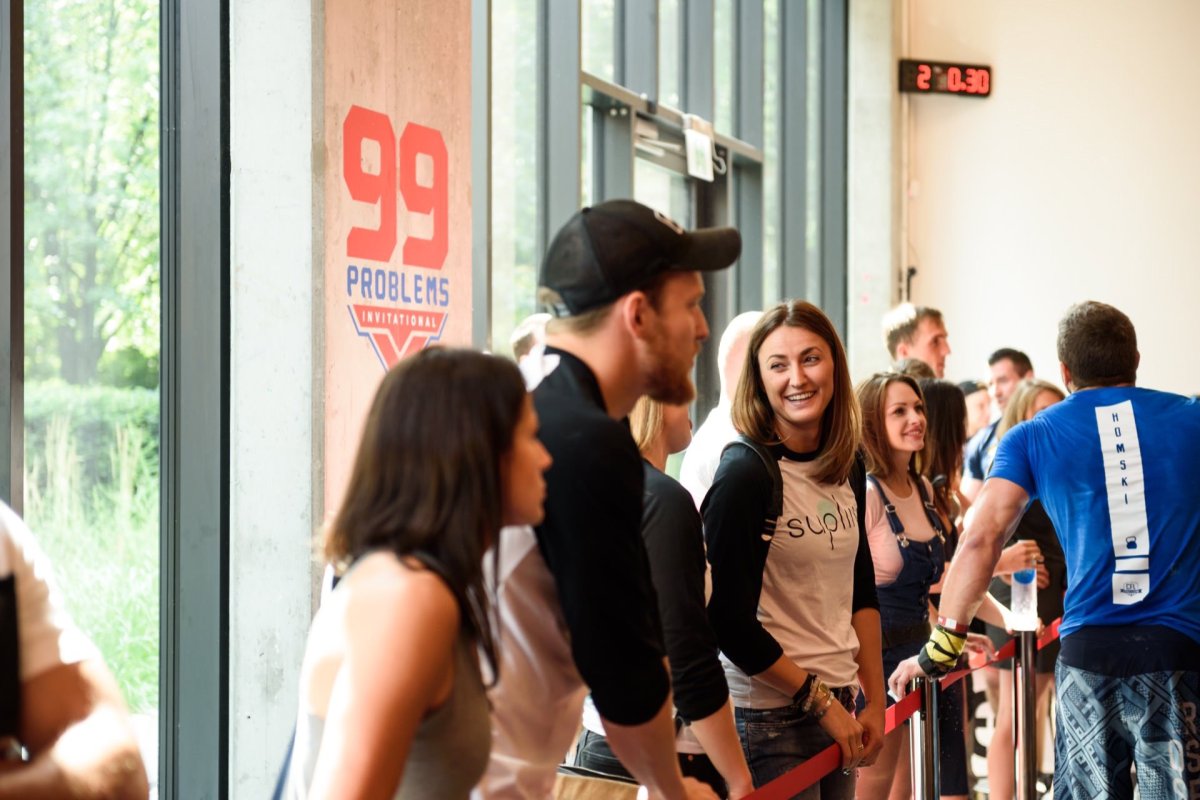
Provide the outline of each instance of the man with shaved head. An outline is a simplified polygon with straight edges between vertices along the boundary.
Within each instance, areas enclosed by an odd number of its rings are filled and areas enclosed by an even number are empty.
[[[721,393],[718,405],[710,411],[704,422],[696,432],[690,445],[684,455],[680,471],[680,483],[690,492],[698,509],[711,484],[724,447],[737,436],[730,417],[733,396],[745,361],[750,334],[761,315],[762,311],[749,311],[738,315],[729,323],[721,337],[718,350],[718,365]]]

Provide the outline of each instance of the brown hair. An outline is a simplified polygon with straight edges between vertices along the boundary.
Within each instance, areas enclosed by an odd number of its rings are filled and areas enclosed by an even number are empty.
[[[1003,360],[1009,360],[1012,364],[1018,376],[1023,377],[1033,371],[1032,363],[1028,356],[1024,352],[1008,347],[995,350],[988,358],[987,363],[989,367],[993,366]]]
[[[927,420],[925,446],[919,457],[921,473],[931,481],[934,502],[940,514],[951,523],[947,530],[957,532],[953,523],[959,515],[960,507],[954,490],[962,471],[963,451],[966,440],[966,425],[967,411],[964,393],[959,386],[942,379],[919,380],[925,403]],[[952,547],[956,539],[951,536]]]
[[[1086,301],[1070,307],[1058,325],[1057,350],[1058,359],[1070,370],[1072,385],[1077,389],[1135,382],[1139,358],[1135,328],[1130,319],[1115,307],[1095,301]]]
[[[502,525],[504,495],[501,477],[501,460],[511,447],[516,427],[524,411],[527,396],[520,373],[510,360],[470,350],[432,347],[405,359],[387,373],[376,393],[363,430],[344,499],[324,538],[325,559],[342,567],[373,550],[425,557],[458,597],[465,627],[478,641],[494,669],[495,645],[488,621],[490,604],[483,582],[482,555],[495,540]]]
[[[664,426],[663,403],[652,399],[647,395],[643,395],[637,401],[629,416],[631,431],[639,452],[644,454],[661,434]]]
[[[784,326],[803,328],[822,338],[830,349],[834,362],[834,392],[821,421],[820,453],[814,462],[816,479],[824,483],[842,483],[848,479],[860,441],[860,410],[850,377],[844,347],[831,321],[818,307],[805,301],[792,299],[767,310],[752,331],[743,368],[734,397],[731,420],[738,431],[763,444],[779,443],[780,439],[775,425],[776,420],[763,385],[758,359],[764,340],[777,329]]]
[[[915,306],[910,303],[903,303],[890,311],[883,317],[883,326],[886,346],[892,359],[896,358],[897,347],[901,343],[912,344],[917,329],[923,320],[930,319],[940,324],[944,321],[940,311],[931,307]]]
[[[936,374],[932,367],[925,362],[919,359],[910,357],[898,360],[894,366],[894,371],[917,379],[936,378]]]
[[[1049,392],[1057,395],[1060,401],[1065,399],[1065,394],[1060,388],[1050,382],[1038,379],[1031,379],[1020,382],[1010,398],[1005,411],[997,427],[996,435],[997,441],[1009,430],[1025,420],[1039,395],[1044,392]]]
[[[894,383],[903,383],[911,388],[920,402],[924,403],[922,392],[914,377],[896,372],[877,373],[859,384],[855,389],[862,412],[862,444],[868,472],[884,480],[891,478],[895,471],[891,456],[892,448],[888,440],[885,422],[887,387]],[[915,458],[910,463],[909,470],[915,478],[918,472]]]

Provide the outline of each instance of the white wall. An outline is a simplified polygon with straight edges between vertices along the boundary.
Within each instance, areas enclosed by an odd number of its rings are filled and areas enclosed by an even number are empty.
[[[231,421],[230,792],[232,798],[268,797],[295,719],[299,668],[311,612],[313,504],[321,494],[312,481],[322,433],[313,414],[314,379],[321,371],[314,363],[314,246],[321,183],[314,169],[314,75],[322,75],[319,54],[314,61],[314,20],[324,19],[319,0],[235,0],[231,5],[231,196],[232,270]]]
[[[1140,384],[1185,393],[1200,392],[1200,360],[1191,349],[1200,338],[1200,78],[1200,3],[1184,0],[1133,3],[1126,0],[900,0],[907,3],[908,51],[900,56],[990,64],[994,70],[992,95],[985,99],[939,96],[913,97],[910,103],[909,237],[903,258],[920,268],[913,288],[913,302],[936,306],[946,313],[953,353],[948,362],[947,378],[983,377],[987,353],[1002,345],[1028,351],[1040,376],[1058,379],[1054,340],[1057,321],[1067,306],[1084,298],[1108,302],[1128,313],[1137,328],[1142,356]]]
[[[899,126],[900,104],[895,87],[897,7],[891,0],[857,0],[849,6],[847,175],[849,190],[847,208],[847,353],[853,379],[857,381],[890,366],[880,327],[880,319],[895,302],[900,249],[900,157],[903,129]]]

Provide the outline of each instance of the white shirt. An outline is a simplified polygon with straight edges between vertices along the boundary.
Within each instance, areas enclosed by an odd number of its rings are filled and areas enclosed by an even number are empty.
[[[528,527],[504,527],[499,538],[501,573],[493,584],[497,587],[498,649],[500,680],[488,693],[492,706],[493,743],[488,770],[472,794],[472,800],[507,799],[545,800],[553,795],[557,768],[575,740],[587,687],[576,669],[554,581],[539,550],[533,530]],[[485,570],[490,574],[491,558],[485,558]]]
[[[698,510],[712,484],[724,448],[739,435],[731,422],[731,404],[723,401],[710,411],[704,422],[696,432],[682,459],[679,480],[692,496]]]

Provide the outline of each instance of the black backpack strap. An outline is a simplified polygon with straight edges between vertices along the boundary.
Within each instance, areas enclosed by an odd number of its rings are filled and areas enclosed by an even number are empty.
[[[10,574],[0,579],[0,755],[4,752],[5,740],[19,741],[21,713],[21,690],[18,621],[16,598],[15,576]]]
[[[934,531],[938,538],[945,542],[946,532],[945,524],[925,488],[924,479],[917,475],[916,482],[918,491],[927,516]]]
[[[766,446],[743,434],[739,434],[736,438],[727,445],[726,450],[734,446],[741,446],[749,449],[757,455],[765,468],[772,482],[772,496],[770,509],[768,515],[763,522],[762,539],[769,542],[774,536],[777,521],[783,511],[783,482],[778,463],[773,454],[768,450]]]
[[[876,489],[883,503],[888,522],[892,532],[900,541],[902,546],[907,546],[908,542],[903,524],[894,505],[890,500],[880,481],[873,475],[868,474],[867,479]]]
[[[854,462],[850,475],[850,481],[857,505],[857,514],[860,531],[866,531],[866,491],[867,471],[865,458],[861,450],[855,452]]]

